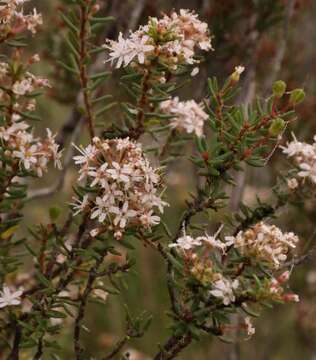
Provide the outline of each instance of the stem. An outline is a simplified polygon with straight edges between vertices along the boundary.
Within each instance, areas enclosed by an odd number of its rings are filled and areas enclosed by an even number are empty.
[[[36,354],[34,356],[33,360],[40,360],[43,354],[43,340],[42,338],[40,339],[39,340]]]
[[[16,324],[16,326],[14,340],[12,349],[7,359],[8,360],[19,360],[19,348],[21,340],[22,335],[20,327]]]
[[[192,339],[192,338],[191,334],[186,334],[180,337],[179,337],[172,335],[160,351],[155,355],[154,360],[167,360],[175,358],[179,353],[191,343]]]
[[[86,118],[91,139],[95,137],[94,124],[94,118],[92,110],[92,106],[90,96],[90,91],[88,88],[88,75],[86,63],[87,57],[87,42],[86,44],[87,36],[87,27],[89,19],[88,20],[89,13],[86,5],[80,5],[80,32],[79,36],[80,40],[80,48],[79,53],[80,57],[79,61],[80,81],[83,94],[84,103],[86,111]]]
[[[75,356],[76,360],[80,360],[84,358],[82,356],[84,349],[80,346],[81,323],[84,318],[88,297],[93,289],[93,284],[98,276],[97,271],[99,267],[102,263],[104,258],[102,255],[97,261],[94,267],[90,271],[86,287],[82,296],[79,307],[77,316],[75,320],[74,337],[74,348]]]
[[[145,130],[144,123],[145,117],[145,113],[144,108],[146,107],[147,103],[147,93],[149,89],[149,84],[148,84],[150,77],[150,70],[146,69],[145,75],[144,75],[142,83],[142,89],[140,97],[137,103],[138,111],[136,119],[136,127],[135,129],[131,129],[130,134],[131,137],[136,140],[143,134]]]
[[[109,360],[116,356],[120,351],[126,343],[128,341],[128,337],[126,335],[125,337],[118,341],[114,348],[108,355],[101,359],[104,360]]]

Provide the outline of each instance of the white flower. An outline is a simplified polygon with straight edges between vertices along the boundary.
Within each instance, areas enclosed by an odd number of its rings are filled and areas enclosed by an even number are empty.
[[[299,166],[301,170],[298,174],[298,176],[303,177],[308,177],[313,181],[311,182],[316,183],[316,161],[315,163],[311,165],[306,163],[303,163],[299,165]]]
[[[244,66],[236,66],[235,68],[235,72],[240,75],[244,72],[245,68]]]
[[[216,281],[213,285],[213,290],[210,291],[210,294],[215,297],[222,299],[223,304],[227,306],[229,304],[234,302],[236,298],[233,291],[237,289],[239,285],[239,281],[237,280],[232,281],[223,277],[222,279]]]
[[[184,235],[176,240],[176,243],[170,244],[169,245],[170,248],[178,248],[184,250],[190,250],[202,244],[199,238],[194,239],[194,238],[188,235]]]
[[[199,73],[199,68],[198,67],[194,67],[190,74],[193,78],[194,77]]]
[[[10,288],[5,285],[4,284],[2,292],[1,290],[0,293],[0,308],[3,308],[9,306],[16,306],[21,304],[21,296],[23,293],[23,289],[20,289],[16,291],[11,291]]]
[[[14,151],[13,154],[14,157],[21,159],[21,162],[26,170],[30,170],[32,165],[36,164],[38,160],[36,155],[38,155],[38,149],[36,145],[32,145],[29,147],[21,147],[19,151]]]
[[[154,225],[156,225],[160,223],[160,217],[156,215],[154,215],[152,210],[148,212],[141,215],[140,217],[140,221],[145,228],[149,228]]]
[[[300,171],[298,173],[298,177],[308,178],[314,184],[316,184],[316,137],[313,144],[309,144],[297,141],[296,137],[292,134],[293,138],[293,142],[287,143],[287,147],[281,147],[283,151],[288,157],[293,158],[294,162],[298,167]]]
[[[120,228],[125,228],[127,223],[131,217],[132,218],[133,218],[137,216],[137,211],[134,210],[129,208],[129,205],[127,201],[126,201],[121,208],[117,207],[113,207],[115,206],[109,208],[109,212],[116,215],[113,222],[115,226],[119,225]]]
[[[44,23],[43,22],[42,15],[36,12],[38,11],[34,8],[33,10],[33,14],[28,15],[25,17],[25,21],[27,25],[27,29],[33,33],[33,34],[36,33],[36,28]]]
[[[34,88],[32,84],[32,80],[31,78],[27,78],[23,80],[18,82],[15,82],[12,88],[12,91],[17,95],[23,96],[24,95],[33,91]]]
[[[148,43],[149,37],[145,35],[141,36],[143,37],[132,36],[128,39],[124,39],[121,31],[119,34],[118,41],[109,40],[108,43],[110,45],[104,45],[111,51],[109,55],[111,63],[117,60],[116,68],[120,68],[122,65],[125,67],[129,65],[133,61],[136,56],[139,63],[142,64],[144,63],[146,53],[154,51],[154,46]]]
[[[298,186],[299,185],[297,179],[293,178],[287,180],[287,185],[290,190],[295,190]]]
[[[112,179],[117,181],[120,182],[128,183],[130,180],[130,176],[132,173],[132,168],[128,165],[123,165],[123,167],[119,164],[116,162],[112,162],[111,166],[114,168],[110,169],[107,169],[106,172],[110,175]]]
[[[104,188],[108,188],[108,182],[106,176],[106,170],[108,166],[107,162],[106,164],[102,164],[98,169],[94,168],[92,168],[89,172],[88,170],[88,175],[95,179],[91,182],[90,186],[93,187],[99,184],[100,184],[100,186]]]
[[[106,219],[107,215],[108,207],[108,203],[106,197],[100,198],[102,197],[98,197],[95,199],[95,203],[96,205],[91,214],[91,219],[99,218],[98,219],[98,221],[102,223]]]
[[[74,201],[74,202],[69,205],[71,205],[74,212],[74,216],[75,216],[82,212],[88,207],[89,203],[89,197],[87,194],[83,196],[82,200],[80,200],[77,198],[73,197]]]
[[[186,131],[188,133],[195,133],[199,137],[203,136],[203,132],[204,122],[208,119],[208,115],[204,111],[194,100],[185,101],[181,102],[178,97],[172,98],[174,99],[167,100],[161,103],[160,107],[163,112],[175,116],[170,121],[170,126],[177,129]]]
[[[253,336],[255,333],[255,329],[251,321],[250,317],[246,317],[244,320],[244,325],[246,329],[246,331],[249,337]]]
[[[213,236],[206,234],[203,236],[197,238],[202,244],[203,242],[214,248],[219,249],[224,253],[229,245],[229,243],[227,240],[227,238],[225,242],[219,241],[217,238],[223,227],[223,225],[221,225],[217,231]]]
[[[83,155],[75,156],[74,155],[75,164],[79,165],[83,165],[90,161],[94,160],[96,155],[97,151],[96,147],[93,145],[89,145],[84,149],[81,148],[76,146],[75,144],[71,144]]]
[[[103,290],[98,288],[99,289],[94,289],[92,292],[92,294],[94,297],[103,301],[106,301],[109,294],[109,293]]]

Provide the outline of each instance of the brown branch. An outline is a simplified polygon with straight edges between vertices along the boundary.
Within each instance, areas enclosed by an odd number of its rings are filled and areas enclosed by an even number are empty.
[[[114,358],[121,350],[124,346],[128,340],[128,338],[126,335],[125,337],[118,341],[113,350],[107,355],[103,358],[101,359],[104,360],[109,360]]]
[[[180,337],[174,335],[169,338],[169,339],[160,351],[155,355],[154,360],[169,360],[174,358],[185,348],[191,343],[192,339],[192,338],[191,334],[186,334]]]
[[[19,351],[22,334],[20,326],[16,323],[15,326],[15,333],[12,350],[7,358],[7,360],[19,360]]]
[[[99,268],[103,261],[105,254],[103,254],[96,262],[95,266],[91,269],[89,275],[85,289],[82,295],[76,319],[75,318],[74,339],[74,346],[75,356],[77,360],[83,359],[82,355],[84,351],[80,344],[81,324],[83,319],[84,319],[86,307],[89,295],[93,289],[93,285],[98,276],[97,272]]]
[[[95,136],[94,125],[94,118],[92,110],[92,106],[90,96],[90,91],[88,87],[88,75],[86,63],[88,55],[87,46],[87,34],[88,30],[87,28],[89,24],[89,12],[88,5],[80,5],[80,32],[79,36],[80,40],[80,44],[79,55],[80,55],[79,64],[80,80],[86,112],[86,119],[88,126],[91,140]]]

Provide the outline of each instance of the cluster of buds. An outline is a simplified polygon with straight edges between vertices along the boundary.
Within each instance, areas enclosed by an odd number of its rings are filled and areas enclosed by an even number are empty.
[[[15,122],[8,126],[0,126],[0,139],[3,150],[2,158],[8,163],[12,162],[11,167],[18,165],[18,169],[14,169],[17,174],[19,169],[21,171],[26,171],[36,175],[42,178],[43,173],[47,171],[47,166],[50,161],[54,161],[54,166],[61,170],[61,153],[59,150],[59,146],[55,141],[55,137],[48,128],[47,131],[47,137],[42,140],[35,138],[29,130],[30,126],[23,121]]]
[[[21,113],[34,111],[36,107],[36,99],[29,97],[34,91],[49,87],[50,87],[49,81],[45,78],[36,76],[30,72],[27,68],[15,61],[11,64],[4,62],[0,62],[0,79],[2,86],[0,93],[0,100],[3,104],[10,108],[10,112],[9,115],[16,121],[21,119]],[[40,60],[38,55],[34,55],[29,59],[28,64],[30,65]],[[21,55],[16,54],[18,58]],[[14,106],[11,106],[12,102]]]
[[[245,231],[240,231],[236,237],[232,237],[232,242],[234,243],[234,247],[239,251],[241,255],[248,257],[252,260],[261,261],[271,268],[275,269],[279,268],[281,264],[285,262],[288,254],[291,248],[295,248],[297,243],[299,240],[295,234],[291,232],[287,233],[283,233],[279,228],[274,225],[270,225],[260,222]]]
[[[276,278],[266,279],[263,287],[258,295],[257,294],[258,298],[266,299],[278,302],[299,302],[299,295],[292,293],[286,293],[284,287],[284,286],[288,281],[290,277],[290,271],[286,271]]]
[[[26,30],[30,31],[32,34],[36,33],[38,26],[43,24],[41,13],[40,15],[34,7],[32,13],[28,14],[24,14],[23,7],[24,3],[29,0],[5,0],[0,2],[0,34],[1,32],[0,40],[8,38],[13,34],[17,34]]]
[[[208,118],[207,114],[194,100],[184,101],[179,101],[178,96],[169,100],[163,101],[160,106],[163,113],[169,114],[173,117],[170,122],[171,128],[176,129],[180,131],[184,131],[190,134],[195,132],[195,135],[199,137],[203,136],[203,131],[204,123]]]
[[[207,24],[200,21],[195,13],[188,10],[181,9],[179,14],[173,12],[170,16],[166,15],[159,19],[155,18],[150,18],[149,22],[134,32],[125,40],[121,33],[117,41],[108,40],[105,46],[110,50],[109,59],[112,63],[116,61],[116,67],[127,66],[131,63],[143,65],[158,57],[160,62],[167,66],[169,70],[176,70],[179,65],[192,65],[199,62],[195,57],[196,48],[206,51],[212,50],[211,39]]]
[[[287,143],[287,146],[282,147],[283,153],[294,160],[294,163],[299,167],[298,177],[305,179],[306,178],[310,180],[314,184],[316,184],[316,135],[314,138],[314,143],[312,144],[297,141],[293,133],[293,141]]]
[[[96,235],[104,229],[113,231],[115,238],[120,239],[128,226],[141,226],[148,229],[160,222],[160,217],[154,214],[155,207],[162,213],[166,204],[157,193],[161,180],[157,169],[153,169],[143,154],[141,145],[128,139],[101,140],[94,137],[93,142],[84,149],[76,147],[81,154],[74,157],[75,163],[80,166],[80,174],[79,181],[85,179],[92,192],[85,195],[82,200],[77,199],[73,207],[76,214],[85,211],[90,211],[90,219],[97,219],[100,224],[98,228],[94,229],[91,234]]]

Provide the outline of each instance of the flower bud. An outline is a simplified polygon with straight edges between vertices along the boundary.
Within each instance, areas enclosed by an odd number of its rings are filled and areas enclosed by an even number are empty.
[[[281,118],[274,118],[269,128],[269,134],[274,137],[279,135],[280,134],[281,134],[284,129],[285,125],[285,121]]]
[[[235,69],[234,73],[232,73],[231,78],[232,81],[236,83],[237,82],[239,81],[240,77],[240,75],[244,72],[245,68],[242,66],[236,66]]]
[[[277,279],[278,283],[281,284],[282,284],[288,281],[290,277],[290,272],[288,271],[286,271],[282,273]]]
[[[304,100],[305,96],[305,93],[303,89],[296,89],[292,91],[290,95],[290,102],[292,105],[296,105],[300,103]]]
[[[274,81],[273,88],[273,95],[278,98],[281,98],[284,94],[286,90],[286,83],[284,81],[280,80],[279,80],[275,82]]]
[[[282,300],[285,302],[299,302],[300,300],[298,295],[293,293],[290,293],[283,295]]]

